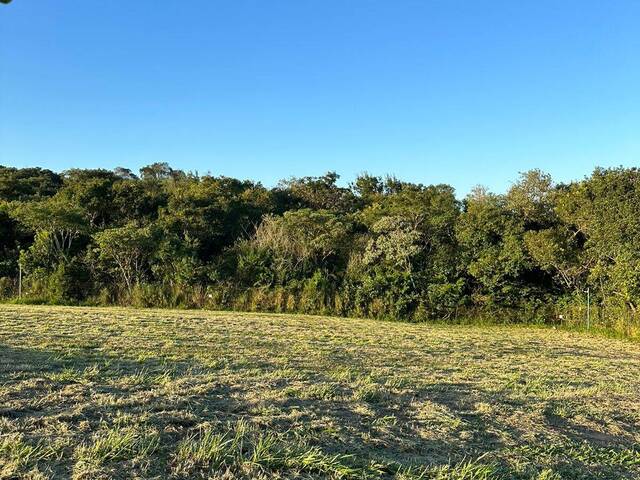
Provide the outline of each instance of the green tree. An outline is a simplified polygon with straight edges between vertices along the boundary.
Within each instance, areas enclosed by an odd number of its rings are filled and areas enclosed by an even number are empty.
[[[362,210],[359,217],[364,225],[376,236],[375,225],[384,218],[393,218],[415,231],[418,236],[417,242],[420,248],[420,254],[416,259],[416,270],[420,270],[427,281],[432,282],[448,281],[457,275],[458,252],[455,228],[460,212],[460,206],[451,187],[443,185],[434,186],[410,185],[406,184],[395,193],[388,193]]]
[[[149,260],[153,254],[157,244],[153,230],[151,226],[141,227],[137,224],[132,222],[120,227],[106,229],[93,235],[97,251],[97,258],[118,280],[122,282],[130,294],[135,285],[139,284],[144,278],[149,268]]]
[[[240,236],[250,237],[263,214],[269,211],[269,196],[263,187],[258,184],[222,177],[217,178],[208,176],[201,179],[191,178],[176,182],[171,186],[166,207],[161,210],[160,222],[165,231],[182,239],[188,239],[197,245],[199,259],[203,261],[211,261],[214,256],[219,254],[227,247],[231,247]]]
[[[524,244],[524,226],[521,218],[507,207],[507,202],[504,196],[492,194],[479,187],[465,199],[465,207],[456,228],[456,234],[461,250],[461,262],[470,280],[470,288],[474,301],[481,305],[515,305],[532,294],[532,284],[526,281],[532,265]]]
[[[148,223],[157,220],[160,210],[166,207],[168,199],[168,192],[166,187],[162,182],[132,179],[122,179],[112,185],[113,204],[112,221],[119,224],[135,221],[142,223]]]
[[[28,168],[20,169],[9,167],[0,166],[0,200],[11,201],[24,201],[41,199],[53,196],[61,188],[63,181],[61,176],[49,170],[38,168]]]
[[[521,218],[524,224],[524,228],[528,230],[536,230],[549,227],[557,223],[557,216],[555,212],[555,202],[556,190],[551,176],[537,169],[521,173],[519,180],[509,189],[505,199],[507,208],[512,211]]]
[[[59,197],[64,198],[67,203],[77,205],[84,213],[91,228],[104,228],[112,219],[114,207],[113,202],[113,186],[119,178],[112,172],[104,169],[72,169],[64,172],[64,186],[58,193]]]
[[[83,209],[61,196],[56,196],[46,200],[21,203],[14,205],[12,214],[18,221],[46,240],[53,252],[53,257],[58,261],[67,261],[77,239],[90,231],[86,213]]]
[[[346,213],[354,210],[357,203],[356,197],[350,189],[338,186],[337,182],[340,177],[336,172],[328,172],[324,175],[319,177],[312,177],[294,178],[280,182],[278,189],[288,192],[291,208],[310,208],[318,210],[327,210]]]
[[[589,179],[570,185],[558,200],[558,213],[574,236],[582,245],[584,252],[581,257],[582,264],[589,268],[588,283],[598,294],[601,302],[621,302],[636,312],[640,303],[640,241],[640,215],[640,170],[636,169],[615,168],[615,169],[596,169]]]

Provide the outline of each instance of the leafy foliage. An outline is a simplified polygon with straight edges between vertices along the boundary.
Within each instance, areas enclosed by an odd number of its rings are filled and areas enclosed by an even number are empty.
[[[139,176],[121,166],[113,171],[73,169],[60,174],[37,168],[21,169],[0,167],[0,272],[4,295],[12,295],[20,262],[23,268],[26,296],[61,301],[109,302],[258,309],[421,320],[430,318],[447,319],[517,310],[529,319],[550,320],[559,313],[576,316],[584,309],[584,291],[589,288],[598,320],[608,324],[625,317],[636,323],[640,298],[640,172],[636,169],[596,169],[589,178],[567,185],[555,184],[550,176],[536,169],[522,174],[506,194],[496,194],[479,187],[460,202],[449,185],[421,185],[362,173],[350,186],[342,186],[335,171],[319,177],[291,178],[270,189],[255,182],[183,172],[161,162],[142,168]],[[82,281],[70,281],[77,273]]]

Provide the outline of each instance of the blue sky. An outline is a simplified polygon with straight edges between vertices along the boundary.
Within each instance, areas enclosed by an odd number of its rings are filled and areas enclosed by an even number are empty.
[[[0,164],[51,168],[128,166],[134,168],[162,160],[177,168],[259,180],[268,185],[290,176],[318,175],[336,169],[346,183],[365,170],[373,174],[392,173],[407,181],[453,184],[461,197],[478,183],[503,192],[522,170],[541,168],[561,181],[581,178],[597,166],[639,165],[640,149],[640,2],[633,0],[440,1],[308,0],[192,0],[185,2],[162,0],[15,0],[0,10]]]

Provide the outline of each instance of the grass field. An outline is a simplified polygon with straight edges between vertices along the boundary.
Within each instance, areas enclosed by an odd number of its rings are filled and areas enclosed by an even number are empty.
[[[479,479],[640,478],[640,344],[564,331],[515,327],[473,327],[421,325],[316,317],[181,311],[10,306],[0,306],[0,478],[221,478],[318,478]]]

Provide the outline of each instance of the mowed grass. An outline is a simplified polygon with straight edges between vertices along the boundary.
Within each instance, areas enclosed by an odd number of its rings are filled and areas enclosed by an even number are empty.
[[[14,306],[0,306],[0,478],[120,478],[316,478],[481,479],[640,478],[640,344],[564,331],[515,327],[471,327],[409,324],[318,317],[182,311]]]

